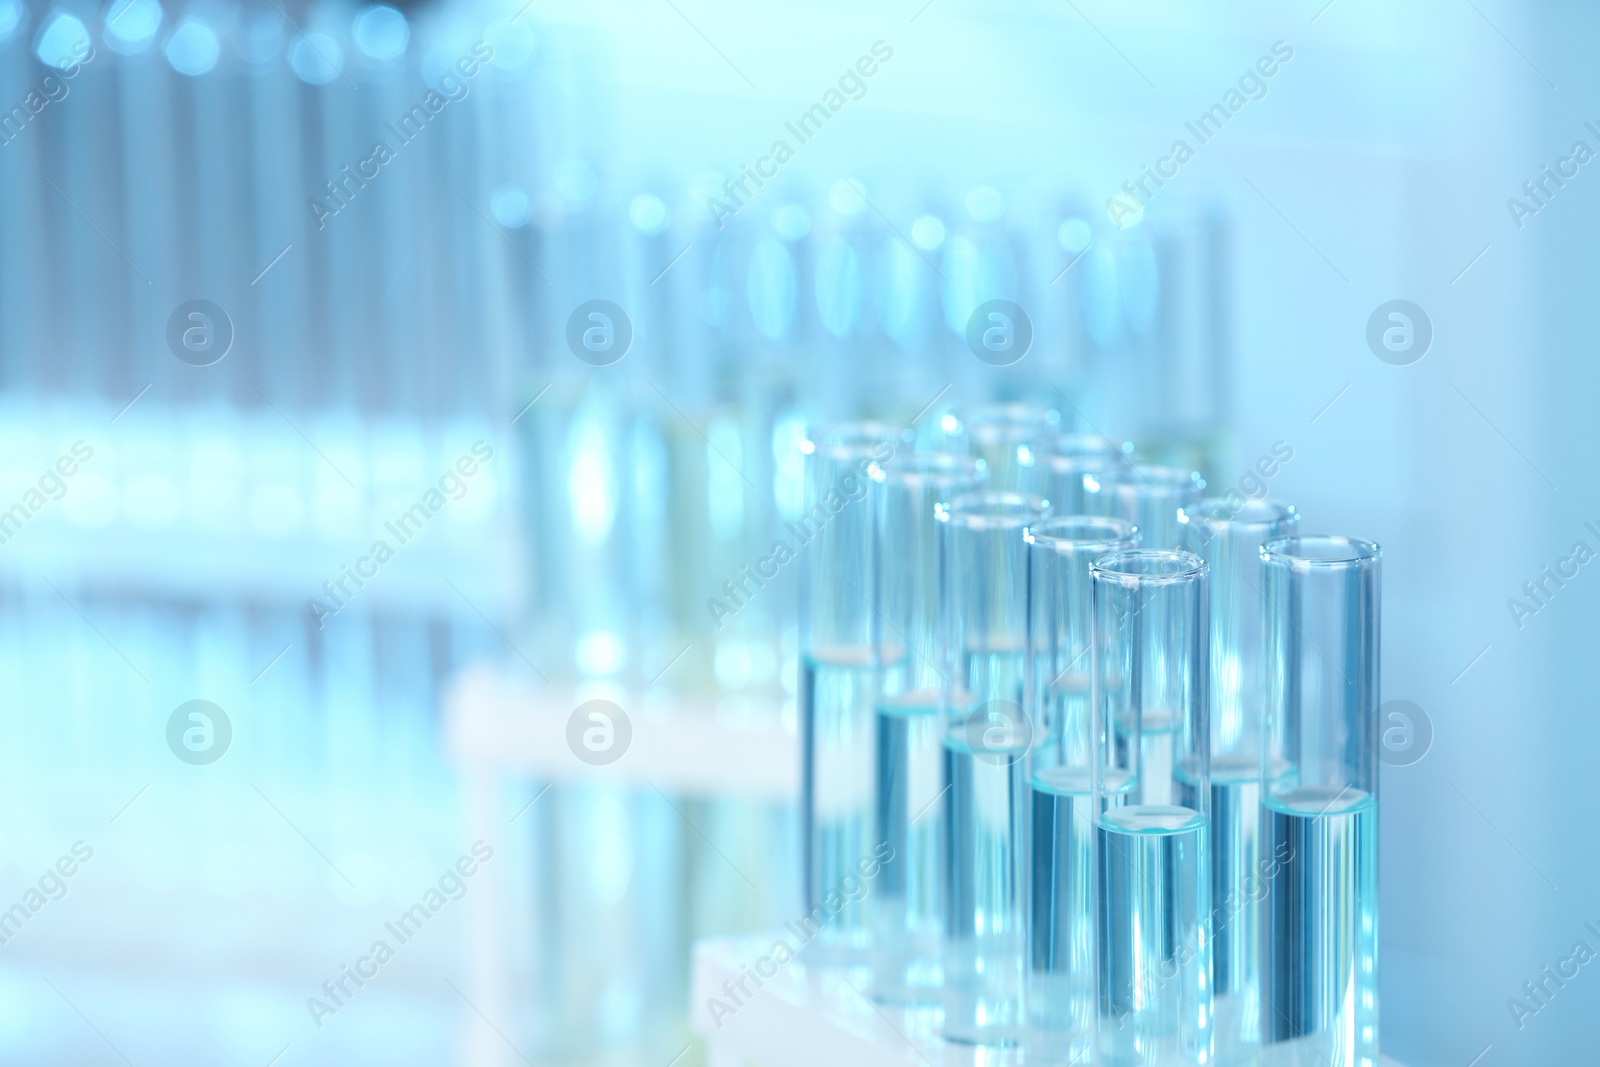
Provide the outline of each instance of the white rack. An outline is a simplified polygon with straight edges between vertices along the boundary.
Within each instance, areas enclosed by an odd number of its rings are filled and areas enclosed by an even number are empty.
[[[1036,1057],[1026,1061],[1022,1052],[949,1044],[937,1037],[937,1017],[930,1011],[874,1004],[864,996],[858,979],[843,971],[809,968],[797,958],[783,965],[757,989],[747,976],[754,963],[770,954],[775,941],[794,942],[777,930],[766,936],[703,939],[694,946],[690,1015],[691,1027],[709,1045],[708,1067],[815,1067],[820,1063],[833,1067],[1018,1067],[1045,1062]],[[723,983],[741,981],[756,993],[735,1006]],[[1380,1067],[1402,1067],[1384,1056]]]
[[[710,702],[643,690],[608,691],[548,683],[514,674],[500,665],[479,665],[463,671],[446,695],[444,731],[448,750],[470,778],[469,820],[473,835],[492,838],[504,829],[498,786],[508,780],[620,782],[687,793],[787,800],[798,795],[799,757],[796,737],[774,716],[738,721],[719,716]],[[872,1004],[841,972],[807,967],[798,959],[787,964],[730,1015],[711,1016],[708,999],[730,1003],[722,983],[744,978],[748,967],[769,953],[780,932],[765,936],[705,939],[694,945],[690,1026],[708,1045],[708,1067],[896,1067],[1023,1067],[1021,1053],[946,1044],[937,1036],[937,1021],[930,1012]],[[492,1017],[511,1010],[513,998],[500,930],[502,886],[486,884],[472,899],[471,997]],[[612,765],[594,767],[578,759],[567,744],[567,722],[579,703],[598,696],[615,701],[627,713],[634,733],[627,752]],[[460,1063],[509,1067],[519,1061],[487,1025],[472,1027],[464,1042]],[[1401,1067],[1386,1057],[1382,1067]]]
[[[737,717],[718,714],[713,702],[675,696],[663,686],[632,690],[548,683],[499,663],[470,665],[452,682],[445,696],[443,732],[446,751],[467,780],[467,840],[504,841],[509,831],[504,786],[512,782],[613,782],[683,794],[739,796],[760,800],[788,800],[798,796],[799,758],[796,737],[779,722],[782,694],[773,693],[770,715]],[[514,952],[507,944],[507,913],[528,903],[511,883],[506,861],[483,866],[466,901],[469,925],[464,993],[474,1006],[455,1056],[456,1067],[525,1067],[525,1060],[489,1021],[513,1018],[527,981],[515,960],[538,955],[536,943]],[[581,702],[595,698],[612,700],[625,710],[633,733],[628,749],[612,764],[596,767],[577,758],[567,740],[568,720]]]

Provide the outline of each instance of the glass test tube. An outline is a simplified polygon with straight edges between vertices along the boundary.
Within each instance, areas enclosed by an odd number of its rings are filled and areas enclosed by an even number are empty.
[[[1119,467],[1132,466],[1132,445],[1093,434],[1060,434],[1043,443],[1036,458],[1043,492],[1051,502],[1053,513],[1059,516],[1094,515],[1100,510],[1091,493]]]
[[[1094,763],[1098,821],[1096,862],[1098,990],[1097,1051],[1104,1067],[1210,1063],[1212,1058],[1211,927],[1209,843],[1209,730],[1207,710],[1208,565],[1189,552],[1133,550],[1102,557],[1091,566],[1094,623],[1093,670],[1095,732],[1105,746],[1106,760]]]
[[[876,839],[893,850],[882,866],[870,898],[873,933],[873,997],[892,1003],[937,1002],[942,982],[941,931],[943,885],[940,867],[943,819],[939,800],[943,762],[941,700],[948,668],[941,658],[940,571],[938,507],[980,487],[984,470],[975,458],[951,453],[918,453],[897,458],[880,469],[879,592],[877,600],[885,626],[884,643],[904,646],[904,655],[886,655],[876,715]]]
[[[1054,410],[1033,404],[1003,403],[958,410],[950,426],[951,436],[965,441],[966,449],[974,456],[983,460],[987,468],[986,486],[992,491],[1033,493],[1040,490],[1035,465],[1037,452],[1043,442],[1060,431],[1060,414]]]
[[[1090,476],[1084,483],[1088,491],[1087,506],[1090,513],[1112,515],[1135,523],[1141,529],[1141,544],[1149,550],[1179,550],[1185,543],[1185,523],[1198,507],[1206,484],[1198,471],[1180,467],[1120,464],[1102,477]]]
[[[1261,549],[1271,610],[1268,653],[1272,664],[1263,768],[1262,850],[1272,863],[1263,903],[1262,1008],[1263,1064],[1292,1065],[1313,1061],[1335,1067],[1375,1067],[1378,1061],[1377,957],[1377,803],[1379,726],[1380,548],[1373,543],[1329,534],[1270,540]]]
[[[1086,1062],[1093,1050],[1095,1010],[1093,843],[1100,810],[1094,806],[1093,765],[1106,758],[1093,730],[1091,695],[1092,605],[1090,567],[1095,558],[1137,547],[1138,531],[1131,523],[1111,517],[1075,517],[1050,519],[1030,528],[1028,592],[1032,655],[1027,710],[1037,728],[1030,760],[1030,879],[1026,997],[1031,1046],[1051,1062]]]
[[[858,864],[873,862],[873,719],[881,646],[879,619],[869,600],[877,582],[871,471],[893,455],[894,429],[875,423],[847,423],[816,430],[800,446],[806,457],[805,508],[788,526],[802,564],[799,709],[802,756],[803,905],[808,912],[807,929],[814,932],[813,961],[864,964],[869,929],[857,886],[861,876]]]
[[[950,666],[944,697],[946,722],[942,780],[945,826],[945,1038],[967,1044],[1006,1045],[1020,1042],[1023,1031],[1023,973],[1025,773],[1031,730],[1024,711],[1028,645],[1026,599],[1027,547],[1023,532],[1044,517],[1049,505],[1039,498],[1017,493],[988,492],[958,497],[938,514],[944,526],[942,554],[946,588],[946,637]]]
[[[1190,547],[1210,564],[1210,706],[1213,945],[1213,986],[1218,1054],[1226,1060],[1241,1047],[1258,1043],[1260,1030],[1260,904],[1270,860],[1263,861],[1260,845],[1261,750],[1268,685],[1267,636],[1271,610],[1265,595],[1265,572],[1260,553],[1261,544],[1298,532],[1298,514],[1293,506],[1270,501],[1213,498],[1203,501],[1189,524]]]

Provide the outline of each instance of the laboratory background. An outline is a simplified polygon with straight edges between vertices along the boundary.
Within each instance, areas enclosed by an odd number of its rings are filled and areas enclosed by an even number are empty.
[[[745,1063],[1069,1063],[975,1044],[962,1061],[868,991],[796,1008],[807,957],[737,995],[741,950],[806,917],[818,784],[803,711],[808,611],[850,592],[827,567],[834,536],[804,537],[826,426],[872,419],[897,451],[978,454],[1031,418],[1023,447],[987,451],[991,483],[1025,487],[1063,439],[1115,442],[1116,459],[1198,472],[1208,498],[1292,503],[1304,534],[1344,534],[1382,547],[1375,903],[1382,1053],[1405,1067],[1580,1064],[1600,1058],[1600,727],[1594,682],[1600,507],[1595,430],[1600,93],[1592,52],[1600,11],[1572,2],[1310,0],[1232,5],[946,0],[635,0],[573,5],[554,0],[0,0],[0,1061],[18,1064],[730,1066]],[[880,493],[894,461],[862,474],[861,493]]]

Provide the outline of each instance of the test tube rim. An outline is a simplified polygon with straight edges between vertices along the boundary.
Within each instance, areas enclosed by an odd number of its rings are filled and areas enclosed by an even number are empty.
[[[1295,505],[1270,498],[1249,499],[1237,509],[1233,509],[1225,497],[1209,497],[1201,501],[1190,521],[1218,528],[1243,529],[1274,526],[1290,521],[1299,522],[1299,512]],[[1250,518],[1241,517],[1246,510],[1263,507],[1272,509],[1269,515]],[[1232,511],[1227,516],[1218,516],[1215,511]]]
[[[1035,461],[1056,477],[1077,475],[1094,476],[1132,466],[1134,461],[1128,456],[1114,453],[1069,455],[1065,454],[1054,454],[1046,452],[1038,455]],[[1113,477],[1105,477],[1102,485],[1121,484],[1120,480]]]
[[[1201,472],[1193,468],[1159,464],[1135,464],[1111,466],[1112,475],[1105,480],[1107,484],[1128,485],[1138,484],[1148,488],[1152,488],[1181,491],[1193,488],[1203,493],[1206,483]]]
[[[986,474],[982,460],[963,453],[943,451],[911,453],[880,465],[876,475],[881,481],[909,484],[942,486],[968,482],[980,485]]]
[[[1376,563],[1381,559],[1381,547],[1377,542],[1336,534],[1296,534],[1271,540],[1260,546],[1261,558],[1265,564],[1302,571],[1348,569]],[[1303,554],[1297,550],[1309,544],[1332,547],[1337,546],[1349,549],[1348,554],[1339,556],[1312,556]]]
[[[892,446],[899,436],[900,431],[892,425],[874,420],[857,420],[821,424],[804,430],[797,443],[803,454],[821,454],[834,458],[874,454],[878,446],[884,444]]]
[[[951,526],[972,530],[1025,529],[1042,520],[1049,512],[1049,502],[1038,495],[1009,491],[991,491],[986,490],[962,494],[939,506],[935,517]]]
[[[1185,550],[1153,549],[1137,548],[1109,554],[1098,558],[1091,563],[1090,570],[1093,579],[1123,585],[1169,585],[1199,580],[1209,574],[1210,564],[1201,557]],[[1181,569],[1156,573],[1127,569],[1129,564],[1158,561],[1179,564]]]
[[[1052,427],[1059,425],[1061,416],[1058,410],[1042,405],[1019,401],[975,405],[956,409],[952,413],[956,422],[955,433],[977,438],[983,433],[981,440],[1029,442],[1056,434]]]
[[[1027,542],[1062,552],[1079,552],[1104,546],[1107,554],[1138,548],[1140,530],[1137,525],[1129,521],[1109,516],[1081,515],[1048,517],[1024,531]],[[1070,537],[1056,531],[1071,527],[1094,527],[1111,532],[1111,536],[1091,537]]]
[[[1040,452],[1045,459],[1083,462],[1101,459],[1115,462],[1127,459],[1133,454],[1134,448],[1132,441],[1118,440],[1098,433],[1066,432],[1052,435],[1041,443]]]

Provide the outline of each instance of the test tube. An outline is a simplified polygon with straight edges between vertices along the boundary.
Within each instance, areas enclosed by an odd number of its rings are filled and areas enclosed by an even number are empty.
[[[1024,1028],[1023,1006],[1025,774],[1031,729],[1023,710],[1028,662],[1025,529],[1043,519],[1049,506],[1039,497],[1007,492],[986,492],[959,497],[941,510],[949,666],[943,701],[946,715],[943,760],[945,874],[944,1037],[954,1043],[1007,1046],[1020,1042]]]
[[[1095,434],[1061,434],[1046,440],[1038,450],[1035,462],[1040,473],[1042,488],[1055,513],[1064,517],[1095,514],[1091,485],[1096,491],[1103,480],[1109,480],[1118,468],[1131,466],[1132,445]]]
[[[1186,541],[1184,529],[1189,515],[1194,513],[1202,499],[1205,483],[1198,471],[1182,467],[1139,465],[1120,465],[1101,476],[1090,476],[1084,483],[1088,493],[1088,509],[1095,514],[1106,514],[1132,521],[1141,529],[1141,544],[1149,550],[1179,550]]]
[[[1259,548],[1268,541],[1296,533],[1299,515],[1291,504],[1231,497],[1204,500],[1189,525],[1190,547],[1210,564],[1210,707],[1213,941],[1213,990],[1219,1055],[1259,1042],[1260,1024],[1260,903],[1265,870],[1260,845],[1261,750],[1268,678],[1267,635],[1271,611],[1265,595],[1265,574]]]
[[[797,541],[801,567],[801,606],[799,712],[802,744],[803,898],[814,963],[865,964],[870,932],[859,892],[862,864],[875,864],[873,833],[873,717],[880,662],[880,624],[869,599],[875,587],[874,503],[869,500],[873,467],[893,456],[894,429],[878,423],[844,423],[815,430],[800,445],[806,457],[805,509],[787,528]]]
[[[1263,753],[1262,850],[1270,864],[1264,881],[1262,979],[1262,1063],[1287,1065],[1313,1061],[1335,1067],[1376,1067],[1379,1047],[1377,997],[1378,898],[1376,894],[1380,603],[1380,548],[1374,543],[1335,535],[1305,535],[1270,540],[1261,549],[1271,610],[1268,651],[1271,670]]]
[[[958,410],[946,425],[946,432],[954,441],[963,442],[967,451],[984,461],[987,468],[987,486],[991,491],[1032,493],[1040,490],[1035,468],[1036,453],[1043,442],[1058,432],[1060,425],[1059,412],[1038,405],[1021,403],[999,403]]]
[[[984,471],[973,457],[950,453],[921,453],[901,456],[880,469],[879,597],[885,644],[902,646],[904,655],[887,654],[876,716],[876,840],[890,848],[871,895],[875,999],[892,1003],[937,1003],[942,979],[940,935],[942,888],[940,860],[943,820],[938,801],[943,763],[941,697],[948,671],[940,656],[939,506],[980,488]]]
[[[1098,1062],[1110,1067],[1210,1064],[1213,1054],[1209,837],[1209,737],[1207,715],[1208,565],[1196,555],[1180,551],[1130,550],[1102,557],[1091,566],[1094,625],[1092,682],[1096,737],[1105,739],[1106,760],[1094,762],[1096,802],[1101,806],[1096,844]]]
[[[1139,547],[1140,530],[1130,522],[1103,516],[1067,516],[1050,518],[1030,527],[1026,538],[1029,546],[1028,607],[1031,629],[1032,666],[1025,709],[1036,726],[1030,768],[1035,772],[1064,763],[1089,769],[1092,630],[1090,564],[1099,557]]]
[[[1094,807],[1093,764],[1105,756],[1093,730],[1091,695],[1092,602],[1090,568],[1095,558],[1136,548],[1139,531],[1130,523],[1113,518],[1076,516],[1046,520],[1028,530],[1029,556],[1028,594],[1032,652],[1027,709],[1037,729],[1030,765],[1030,879],[1026,1000],[1032,1047],[1055,1063],[1086,1062],[1092,1051],[1095,999],[1093,845],[1099,810]]]

